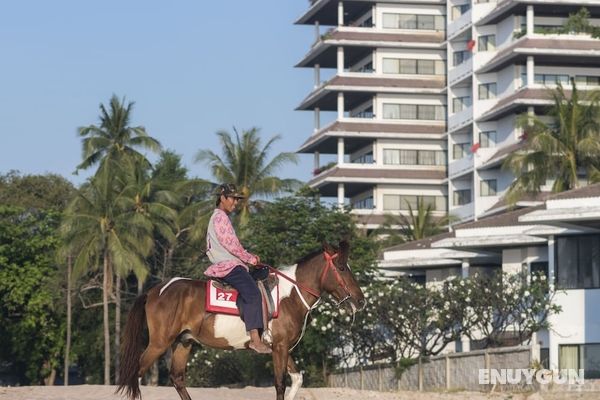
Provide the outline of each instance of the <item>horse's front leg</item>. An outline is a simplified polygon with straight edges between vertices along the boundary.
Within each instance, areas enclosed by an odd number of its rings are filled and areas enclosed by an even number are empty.
[[[276,400],[284,400],[285,388],[285,375],[287,370],[288,360],[288,348],[287,344],[280,342],[273,344],[273,351],[272,355],[274,370],[274,381],[276,392]]]
[[[291,387],[286,400],[293,400],[298,390],[301,388],[303,381],[302,373],[298,371],[298,370],[291,356],[288,355],[287,370],[291,378]]]

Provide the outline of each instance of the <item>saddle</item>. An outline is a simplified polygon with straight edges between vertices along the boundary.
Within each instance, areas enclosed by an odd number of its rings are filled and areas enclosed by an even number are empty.
[[[205,308],[207,312],[234,315],[240,315],[236,302],[238,294],[237,290],[220,279],[213,278],[206,281],[206,295]],[[261,293],[263,301],[263,313],[267,321],[278,317],[279,293],[278,277],[272,272],[266,279],[257,281],[257,285]]]

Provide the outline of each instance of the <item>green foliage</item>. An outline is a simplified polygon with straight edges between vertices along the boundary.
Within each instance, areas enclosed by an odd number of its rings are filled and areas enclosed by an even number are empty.
[[[0,359],[14,363],[13,371],[21,377],[23,384],[41,384],[52,368],[56,368],[60,362],[59,358],[63,343],[64,318],[60,313],[60,294],[58,282],[63,278],[54,261],[54,253],[59,243],[56,231],[59,221],[59,213],[43,211],[27,211],[21,208],[0,206],[0,302],[2,306],[0,313]]]
[[[165,185],[185,181],[187,178],[188,169],[181,165],[181,156],[173,151],[169,150],[165,150],[160,153],[160,158],[154,167],[152,178],[155,182]]]
[[[548,110],[545,116],[550,117],[550,122],[538,116],[522,115],[516,123],[524,132],[524,148],[511,154],[504,162],[503,169],[510,170],[516,178],[509,188],[507,198],[510,203],[514,203],[526,193],[538,193],[548,180],[554,180],[552,191],[558,192],[580,187],[580,171],[585,171],[585,178],[590,182],[596,182],[600,177],[600,90],[580,92],[572,80],[572,89],[569,95],[559,83],[557,88],[550,92],[554,103]]]
[[[104,104],[100,104],[100,125],[91,125],[79,128],[78,133],[82,140],[83,149],[82,156],[83,160],[76,170],[86,169],[98,163],[102,163],[109,160],[118,162],[124,158],[131,158],[138,164],[146,168],[150,166],[149,162],[136,148],[147,149],[156,152],[160,151],[161,145],[157,140],[149,136],[143,126],[131,127],[130,123],[134,102],[129,102],[126,106],[125,99],[119,100],[117,96],[113,95],[110,100],[108,109]]]
[[[201,150],[197,153],[196,161],[205,163],[210,169],[218,183],[234,183],[245,197],[239,202],[238,207],[240,211],[239,216],[241,228],[245,228],[252,212],[261,208],[263,203],[253,200],[257,196],[268,197],[280,194],[287,191],[291,191],[299,187],[300,182],[294,179],[282,179],[274,175],[278,169],[288,163],[297,163],[297,157],[294,153],[284,152],[277,155],[268,162],[268,155],[272,146],[282,136],[278,135],[271,137],[263,147],[258,128],[252,128],[249,130],[243,131],[241,135],[234,128],[235,138],[227,131],[216,132],[221,143],[222,157],[211,150]]]
[[[23,175],[16,171],[11,171],[6,174],[0,174],[0,204],[31,209],[49,209],[60,210],[64,209],[75,193],[75,189],[72,184],[62,177],[56,174],[34,175]]]

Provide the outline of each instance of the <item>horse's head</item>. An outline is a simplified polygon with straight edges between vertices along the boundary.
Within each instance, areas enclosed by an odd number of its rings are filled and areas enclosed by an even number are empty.
[[[347,301],[350,303],[353,313],[358,309],[364,308],[366,304],[365,297],[352,272],[348,263],[349,253],[349,243],[345,240],[340,242],[338,249],[335,249],[328,244],[324,244],[323,261],[323,268],[320,275],[320,284],[321,290],[328,292],[336,299],[339,305]]]

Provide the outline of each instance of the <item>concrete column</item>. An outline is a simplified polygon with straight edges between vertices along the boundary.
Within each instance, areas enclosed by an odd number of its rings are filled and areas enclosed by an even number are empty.
[[[320,74],[320,66],[319,64],[315,64],[314,67],[314,88],[316,88],[321,85]]]
[[[377,14],[377,7],[378,6],[374,5],[372,7],[372,21],[373,27],[377,27],[378,23],[377,18],[376,20]]]
[[[337,200],[338,206],[343,207],[344,203],[345,193],[345,188],[343,183],[338,183],[338,202]]]
[[[337,73],[339,74],[343,73],[345,68],[344,61],[344,48],[340,45],[337,49]]]
[[[462,260],[461,269],[461,277],[464,279],[469,277],[470,273],[470,264],[468,259],[464,259]],[[470,351],[470,339],[466,336],[462,336],[461,338],[462,348],[462,352],[466,352]]]
[[[526,15],[526,31],[527,35],[533,34],[534,32],[534,10],[533,5],[529,5],[527,6]]]
[[[378,114],[379,114],[377,106],[377,95],[374,95],[372,101],[373,119],[378,119]]]
[[[338,139],[337,154],[337,163],[341,165],[342,164],[344,163],[344,139],[343,137],[339,137]]]
[[[559,357],[558,340],[557,332],[553,329],[549,329],[548,334],[549,360],[549,365],[550,369],[554,369],[558,368]],[[552,234],[548,239],[548,279],[551,286],[551,290],[554,290],[555,280],[555,238]],[[553,316],[550,316],[549,323],[554,324]]]
[[[373,159],[373,163],[376,164],[378,159],[378,145],[377,140],[374,140],[372,146]]]
[[[344,26],[344,6],[342,1],[339,1],[338,4],[338,26]]]
[[[376,186],[374,186],[372,191],[373,203],[373,209],[377,209],[377,205],[378,203],[377,199],[378,193],[378,187]]]
[[[527,80],[526,85],[531,88],[535,81],[534,78],[534,57],[532,56],[528,56],[527,59],[526,70]]]
[[[320,153],[317,151],[315,151],[314,154],[314,169],[318,169],[320,166]]]
[[[320,128],[320,108],[316,107],[314,110],[314,130],[315,132],[319,130]]]
[[[320,25],[318,21],[315,21],[315,42],[321,41],[320,40],[321,37],[320,32]]]
[[[344,118],[345,111],[344,108],[345,107],[344,102],[344,94],[343,92],[339,92],[338,95],[337,103],[338,119],[339,120]]]

